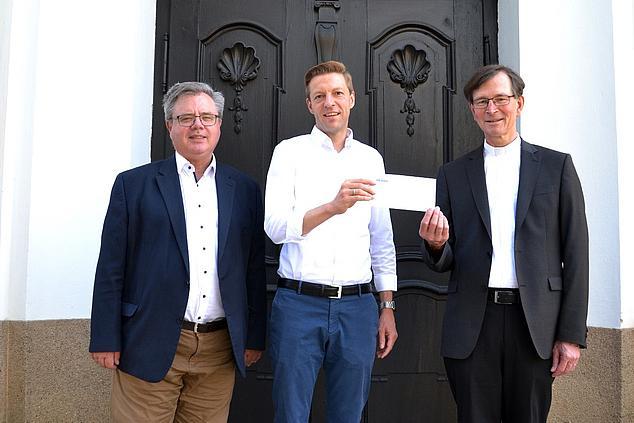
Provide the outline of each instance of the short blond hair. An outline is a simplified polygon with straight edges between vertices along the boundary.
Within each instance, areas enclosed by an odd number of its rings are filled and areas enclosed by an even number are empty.
[[[332,73],[338,73],[343,75],[348,89],[351,93],[354,92],[352,77],[343,63],[336,61],[327,61],[316,65],[308,69],[305,75],[305,89],[307,99],[310,95],[309,88],[310,81],[315,77],[320,75]]]

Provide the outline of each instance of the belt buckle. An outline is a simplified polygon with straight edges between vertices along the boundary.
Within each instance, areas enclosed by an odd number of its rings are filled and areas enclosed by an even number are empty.
[[[494,303],[499,304],[505,305],[512,304],[512,300],[505,300],[499,295],[502,294],[502,297],[509,293],[509,291],[500,290],[496,290],[494,293]]]
[[[338,285],[340,286],[330,286],[337,288],[337,294],[334,296],[330,296],[327,298],[332,299],[340,299],[342,296],[342,285]]]
[[[194,323],[193,333],[194,331],[194,333],[198,333],[198,327],[199,323]]]

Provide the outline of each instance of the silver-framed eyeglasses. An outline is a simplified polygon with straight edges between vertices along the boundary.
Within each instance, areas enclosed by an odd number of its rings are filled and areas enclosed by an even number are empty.
[[[216,124],[220,116],[213,114],[203,114],[199,115],[187,114],[183,114],[175,117],[180,127],[189,127],[193,126],[197,118],[199,118],[202,125],[207,127],[212,126]]]
[[[478,98],[472,101],[473,106],[478,109],[483,109],[487,108],[490,101],[492,101],[495,106],[502,106],[510,104],[510,99],[516,97],[513,95],[499,95],[491,98]]]

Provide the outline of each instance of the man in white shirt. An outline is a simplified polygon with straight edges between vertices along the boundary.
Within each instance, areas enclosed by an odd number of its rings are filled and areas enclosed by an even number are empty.
[[[224,97],[207,84],[199,82],[181,82],[171,87],[164,97],[165,120],[175,151],[174,156],[123,172],[116,177],[104,224],[101,247],[95,278],[91,326],[90,353],[99,365],[114,370],[112,393],[112,421],[117,422],[226,422],[233,390],[236,368],[244,377],[246,368],[258,360],[265,345],[266,321],[266,286],[264,264],[263,210],[259,186],[250,177],[216,160],[214,152],[220,137]]]
[[[326,376],[328,422],[358,422],[368,397],[374,357],[384,358],[390,353],[397,338],[392,293],[397,287],[395,255],[389,210],[372,206],[374,180],[385,173],[382,157],[376,150],[354,139],[347,122],[355,100],[351,76],[342,63],[330,61],[312,67],[305,75],[306,101],[309,112],[315,116],[315,126],[311,133],[283,141],[275,149],[268,174],[265,199],[265,231],[274,243],[283,244],[280,256],[278,289],[272,306],[270,325],[270,351],[274,372],[273,395],[276,422],[302,423],[308,421],[315,382],[320,368],[324,369]],[[379,311],[373,294],[372,279],[380,298]]]
[[[575,369],[586,341],[586,322],[588,303],[588,234],[581,186],[570,155],[527,143],[516,131],[516,121],[524,105],[524,83],[520,76],[508,67],[492,65],[479,69],[466,84],[464,92],[475,120],[485,134],[483,146],[440,168],[437,180],[437,208],[427,210],[418,231],[423,240],[424,259],[432,269],[442,272],[451,270],[441,347],[449,380],[458,409],[458,422],[496,422],[529,423],[546,422],[551,400],[553,378],[570,373]]]

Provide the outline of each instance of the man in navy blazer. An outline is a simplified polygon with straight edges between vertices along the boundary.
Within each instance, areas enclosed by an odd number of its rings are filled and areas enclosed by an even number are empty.
[[[486,136],[483,145],[462,157],[441,167],[438,172],[436,193],[437,207],[427,211],[421,222],[419,234],[423,239],[423,257],[431,268],[440,272],[451,271],[442,335],[442,352],[449,381],[457,404],[459,422],[498,422],[527,423],[546,422],[551,400],[553,378],[572,372],[580,359],[580,348],[585,347],[588,303],[588,234],[582,189],[570,155],[528,143],[516,132],[516,121],[524,106],[524,83],[518,74],[505,66],[491,65],[479,69],[466,84],[464,92],[474,118]]]
[[[112,392],[112,416],[114,421],[226,421],[235,378],[235,367],[245,376],[245,367],[258,361],[265,346],[266,316],[263,215],[261,192],[256,182],[234,168],[217,162],[213,153],[219,139],[224,97],[205,83],[186,82],[174,85],[163,98],[166,122],[175,150],[175,156],[121,173],[116,178],[104,224],[94,288],[90,348],[93,359],[101,366],[115,370]]]

